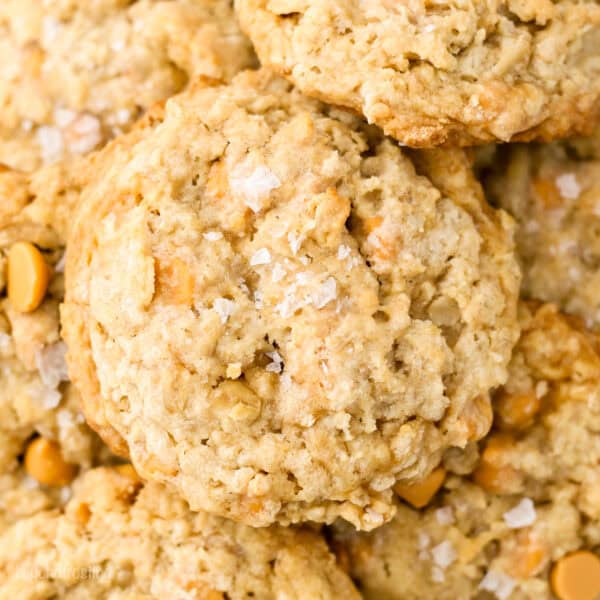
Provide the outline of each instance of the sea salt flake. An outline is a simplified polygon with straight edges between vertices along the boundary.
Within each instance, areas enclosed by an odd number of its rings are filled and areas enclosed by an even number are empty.
[[[329,277],[324,283],[322,283],[318,291],[312,295],[312,299],[314,306],[318,309],[322,308],[337,298],[337,286],[336,281],[333,277]]]
[[[56,389],[62,381],[68,381],[68,371],[66,361],[66,355],[67,349],[66,344],[62,341],[45,346],[35,353],[35,362],[43,383],[51,389]]]
[[[263,293],[257,290],[254,293],[254,302],[256,309],[260,310],[264,307],[263,298]]]
[[[494,593],[498,600],[506,600],[512,593],[515,587],[516,583],[514,579],[500,571],[494,570],[489,570],[479,584],[480,589]]]
[[[49,126],[40,126],[36,132],[36,139],[41,151],[42,158],[45,163],[55,162],[61,158],[63,154],[64,146],[62,134],[58,128]]]
[[[213,302],[213,308],[220,318],[222,323],[225,324],[228,320],[231,315],[235,312],[235,303],[232,301],[225,298],[216,298]]]
[[[581,188],[574,173],[566,173],[556,177],[555,182],[561,196],[566,199],[575,200],[581,195]]]
[[[63,253],[62,255],[56,264],[54,268],[55,272],[60,273],[64,273],[65,268],[66,264],[66,253]]]
[[[73,110],[62,108],[56,108],[53,115],[54,121],[59,128],[63,129],[67,127],[74,122],[77,117],[77,113]]]
[[[3,332],[0,332],[0,353],[8,353],[11,347],[11,337],[10,335]]]
[[[99,145],[102,140],[101,124],[98,118],[88,114],[82,114],[69,126],[65,136],[70,151],[75,154],[86,154]]]
[[[418,546],[419,549],[423,550],[429,547],[431,540],[430,536],[425,532],[423,531],[419,531],[418,534],[418,538],[417,542]]]
[[[446,540],[431,549],[431,553],[435,564],[442,569],[446,569],[450,565],[457,559],[457,555],[450,541]]]
[[[304,236],[300,234],[296,234],[293,232],[289,232],[287,236],[288,241],[291,250],[294,256],[296,255],[302,244],[304,240]]]
[[[452,507],[448,506],[437,509],[435,513],[437,521],[441,525],[451,525],[454,521],[454,515]]]
[[[549,387],[548,382],[544,380],[542,380],[537,382],[535,389],[536,398],[540,399],[544,397],[548,391]]]
[[[277,263],[273,266],[272,275],[272,281],[276,283],[280,281],[285,277],[286,273],[285,269],[278,263]]]
[[[507,526],[512,529],[516,529],[532,525],[536,521],[537,516],[534,503],[530,498],[523,498],[517,505],[510,510],[504,513],[503,517]]]
[[[260,166],[253,170],[249,175],[245,173],[246,169],[245,164],[236,169],[229,177],[229,183],[234,193],[242,197],[246,206],[248,206],[253,212],[258,213],[262,207],[262,201],[268,197],[273,190],[281,187],[281,182],[274,173],[264,166]]]
[[[58,407],[61,401],[62,396],[60,392],[56,389],[43,386],[43,388],[40,392],[40,397],[41,403],[44,409],[48,410],[52,410]]]
[[[341,244],[338,248],[337,257],[339,260],[343,260],[349,257],[351,253],[351,249],[349,246]]]
[[[433,581],[437,583],[441,583],[445,581],[445,575],[444,571],[440,568],[436,566],[435,565],[432,569],[431,577]]]
[[[208,231],[203,234],[203,238],[209,241],[217,241],[223,238],[223,234],[221,232],[217,231]]]
[[[276,373],[278,374],[282,372],[283,368],[283,360],[280,354],[276,351],[268,352],[265,355],[273,361],[266,366],[266,371]]]
[[[251,258],[250,263],[251,266],[256,266],[268,264],[271,262],[271,254],[267,248],[262,248],[255,252]]]

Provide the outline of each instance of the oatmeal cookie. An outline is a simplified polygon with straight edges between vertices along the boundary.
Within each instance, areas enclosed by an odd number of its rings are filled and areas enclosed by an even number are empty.
[[[513,253],[510,217],[487,206],[462,151],[431,151],[412,157],[352,115],[304,97],[287,82],[267,71],[249,71],[238,76],[230,86],[198,87],[168,101],[162,121],[146,129],[129,149],[124,141],[103,151],[106,172],[86,187],[67,253],[67,295],[62,314],[71,376],[81,392],[86,417],[115,450],[126,449],[142,477],[172,483],[195,510],[202,509],[253,525],[345,519],[366,530],[380,525],[392,515],[391,488],[396,480],[420,477],[435,466],[445,448],[483,437],[491,423],[488,389],[504,381],[510,353],[517,336],[516,301],[519,278]]]
[[[83,154],[104,144],[106,140],[127,129],[150,106],[181,90],[191,78],[202,76],[227,81],[239,70],[253,65],[255,59],[250,44],[236,25],[230,0],[53,0],[6,0],[0,3],[0,161],[18,169],[29,170],[67,155]]]
[[[520,310],[523,332],[511,362],[509,381],[494,396],[495,429],[484,445],[479,463],[471,478],[448,476],[443,488],[426,509],[418,510],[402,502],[393,521],[374,532],[359,535],[340,525],[334,536],[342,557],[361,587],[365,597],[379,600],[435,598],[441,600],[464,600],[493,597],[503,600],[575,600],[596,598],[600,593],[600,471],[600,340],[572,318],[560,314],[553,305],[523,305]],[[577,580],[572,574],[578,561],[589,563]]]
[[[103,452],[100,441],[92,430],[87,427],[79,406],[79,395],[69,383],[65,359],[66,347],[60,336],[58,307],[63,295],[64,240],[58,232],[68,219],[65,211],[70,202],[60,203],[61,209],[56,215],[56,222],[62,225],[54,229],[50,198],[60,190],[62,199],[76,192],[78,176],[76,171],[69,177],[52,167],[30,176],[4,169],[0,173],[0,530],[12,521],[53,505],[68,497],[68,485],[78,470],[88,468],[97,461]],[[35,221],[36,216],[44,216],[42,221]]]
[[[290,78],[303,92],[327,102],[352,108],[406,145],[420,147],[441,145],[470,145],[495,140],[550,140],[587,129],[600,111],[600,6],[596,0],[514,0],[443,2],[376,0],[235,0],[242,27],[250,35],[262,63]]]
[[[508,147],[498,151],[494,161],[493,173],[485,182],[490,200],[510,212],[518,222],[516,239],[523,272],[523,294],[527,297],[556,303],[565,311],[583,318],[589,328],[600,328],[600,129],[593,137],[546,145]]]
[[[278,527],[255,529],[203,513],[192,513],[184,502],[155,482],[143,487],[133,474],[123,469],[100,468],[88,472],[75,486],[75,494],[64,510],[44,512],[17,524],[0,537],[0,597],[24,600],[55,597],[66,598],[124,598],[217,600],[270,599],[358,600],[359,596],[347,575],[338,568],[323,539],[315,531]]]

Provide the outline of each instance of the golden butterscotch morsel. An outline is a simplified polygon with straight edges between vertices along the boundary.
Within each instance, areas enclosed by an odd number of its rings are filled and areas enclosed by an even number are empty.
[[[140,478],[138,474],[130,463],[123,463],[125,464],[116,465],[114,468],[119,474],[135,481],[140,481]]]
[[[13,307],[20,312],[31,312],[38,308],[45,296],[50,278],[50,269],[42,254],[33,244],[24,241],[15,243],[10,249],[8,257],[8,297]]]
[[[503,464],[502,455],[508,450],[514,442],[513,438],[506,434],[497,434],[490,437],[481,457],[480,463],[473,473],[472,477],[474,482],[490,493],[501,494],[506,494],[514,492],[517,486],[521,476],[517,470],[507,464]]]
[[[438,467],[431,472],[427,477],[417,482],[410,484],[397,483],[394,487],[394,490],[398,496],[416,508],[421,508],[425,506],[430,502],[441,487],[446,477],[446,470],[442,467]]]
[[[600,596],[600,557],[589,551],[577,551],[562,558],[554,565],[551,575],[551,582],[554,593],[561,600],[597,600]]]
[[[531,425],[540,409],[541,403],[540,399],[534,391],[522,393],[511,393],[503,389],[499,391],[494,400],[494,406],[496,417],[496,422],[499,427],[504,430],[520,430],[526,428]]]
[[[54,487],[61,487],[69,484],[75,478],[78,469],[76,465],[66,462],[58,444],[42,437],[38,437],[33,440],[27,448],[25,455],[25,467],[28,474],[42,484]]]

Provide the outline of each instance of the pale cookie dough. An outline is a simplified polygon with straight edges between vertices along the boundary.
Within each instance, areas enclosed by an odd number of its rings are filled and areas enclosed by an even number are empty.
[[[359,595],[346,574],[338,568],[323,539],[314,531],[278,527],[255,529],[203,513],[192,513],[184,502],[155,482],[145,486],[124,471],[101,468],[88,472],[75,486],[75,494],[62,513],[58,511],[43,512],[30,519],[21,521],[0,537],[0,597],[30,600],[45,598],[78,599],[128,599],[245,600],[249,598],[260,600],[359,600]]]
[[[479,144],[488,141],[552,139],[587,130],[600,113],[600,5],[595,0],[512,0],[439,2],[379,0],[235,0],[242,27],[252,39],[262,63],[290,78],[305,94],[354,109],[406,145],[420,147]]]
[[[249,42],[240,32],[229,0],[55,0],[3,0],[0,4],[0,160],[15,168],[29,171],[43,163],[53,162],[64,156],[85,154],[126,129],[150,106],[181,90],[191,78],[203,77],[228,81],[238,70],[254,65],[255,58]]]
[[[128,150],[125,139],[101,152],[107,170],[86,188],[67,254],[67,295],[62,316],[70,373],[81,393],[86,417],[116,451],[128,453],[142,477],[171,483],[195,509],[202,509],[253,525],[332,520],[339,516],[366,530],[392,518],[391,488],[396,480],[418,478],[436,466],[444,449],[483,437],[492,422],[487,390],[504,381],[510,353],[517,336],[516,301],[519,278],[513,253],[511,219],[487,206],[461,150],[405,155],[394,143],[349,114],[308,99],[266,70],[238,75],[231,86],[193,89],[168,101],[162,121],[144,130]]]
[[[37,435],[57,443],[65,460],[81,469],[91,467],[105,452],[95,434],[85,423],[79,405],[79,395],[69,382],[65,359],[66,347],[60,336],[58,307],[63,295],[64,240],[51,225],[51,211],[47,210],[52,190],[63,190],[67,196],[77,188],[73,181],[61,178],[53,167],[30,177],[4,169],[0,173],[0,531],[9,523],[68,498],[68,488],[52,489],[37,482],[27,475],[22,465],[25,452],[31,439]],[[7,258],[11,248],[16,242],[30,242],[40,249],[52,272],[45,297],[38,309],[28,313],[19,312],[7,297]],[[47,217],[48,224],[37,222],[31,217],[38,213]],[[63,205],[60,221],[67,220]]]
[[[516,239],[524,277],[523,294],[527,297],[556,303],[565,311],[583,318],[589,327],[600,328],[600,130],[592,138],[575,140],[560,144],[509,147],[498,152],[494,162],[494,174],[488,178],[486,187],[491,201],[509,211],[519,223]]]
[[[388,600],[462,600],[496,598],[500,600],[555,600],[549,579],[555,565],[572,552],[584,550],[599,553],[600,541],[600,340],[549,305],[523,305],[521,310],[522,336],[511,361],[509,382],[495,395],[496,430],[487,442],[472,480],[449,476],[444,487],[428,508],[418,511],[401,502],[393,522],[369,534],[354,534],[349,527],[337,529],[336,540],[341,556],[367,599]],[[562,600],[575,600],[577,596],[561,596]]]

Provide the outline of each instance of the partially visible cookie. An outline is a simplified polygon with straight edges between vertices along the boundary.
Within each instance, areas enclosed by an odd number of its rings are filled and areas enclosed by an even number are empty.
[[[91,467],[104,451],[101,442],[85,422],[79,406],[79,395],[69,382],[65,359],[66,347],[60,336],[59,304],[63,296],[64,241],[59,232],[71,218],[66,209],[74,204],[68,197],[76,194],[82,175],[71,161],[69,174],[52,167],[30,176],[4,169],[0,173],[0,529],[18,519],[66,500],[69,494],[68,486],[79,470]],[[55,193],[61,198],[59,211],[55,213],[51,199]]]
[[[486,442],[478,466],[470,479],[449,476],[443,489],[427,508],[419,510],[401,502],[393,522],[369,534],[355,534],[348,528],[337,529],[337,544],[366,598],[394,600],[497,598],[501,600],[538,600],[592,598],[600,596],[600,470],[600,340],[550,305],[521,305],[522,334],[510,366],[510,378],[494,397],[495,431]],[[573,564],[580,561],[586,565],[578,576]],[[572,591],[581,585],[579,596]]]
[[[556,303],[564,310],[585,320],[588,327],[600,328],[600,129],[593,137],[546,145],[516,146],[499,150],[493,162],[493,175],[487,178],[486,188],[491,201],[510,212],[518,222],[516,239],[523,272],[523,294],[527,297]]]
[[[100,146],[116,134],[127,130],[138,117],[153,104],[181,90],[189,80],[200,76],[227,81],[239,70],[253,65],[255,59],[249,43],[237,28],[230,0],[142,0],[134,2],[119,0],[72,1],[8,0],[0,4],[0,161],[26,171],[65,156],[84,154]]]
[[[235,0],[243,29],[250,35],[262,63],[290,78],[304,93],[328,102],[352,108],[406,145],[421,147],[476,144],[497,140],[548,140],[587,130],[600,113],[600,6],[595,0],[535,0],[484,2],[475,1],[443,3],[418,1],[400,2],[385,0]]]
[[[391,488],[395,481],[422,477],[436,465],[446,447],[460,447],[485,435],[492,421],[488,390],[504,381],[511,350],[517,337],[516,302],[519,279],[513,252],[511,219],[488,206],[461,150],[405,154],[392,142],[354,116],[303,96],[284,80],[267,71],[247,71],[227,86],[194,88],[168,101],[161,120],[101,152],[105,171],[86,188],[67,254],[68,291],[62,314],[71,376],[82,394],[86,417],[113,448],[126,448],[142,477],[172,483],[192,506],[254,525],[312,520],[332,522],[338,515],[367,530],[392,517]]]
[[[210,600],[280,599],[295,600],[358,600],[359,596],[347,575],[340,570],[321,536],[314,531],[279,527],[254,529],[202,513],[192,513],[185,503],[159,484],[147,484],[144,488],[134,474],[123,469],[100,468],[89,472],[76,483],[74,496],[63,512],[47,511],[20,522],[0,536],[0,596],[24,600],[55,597],[66,598],[126,598]]]

